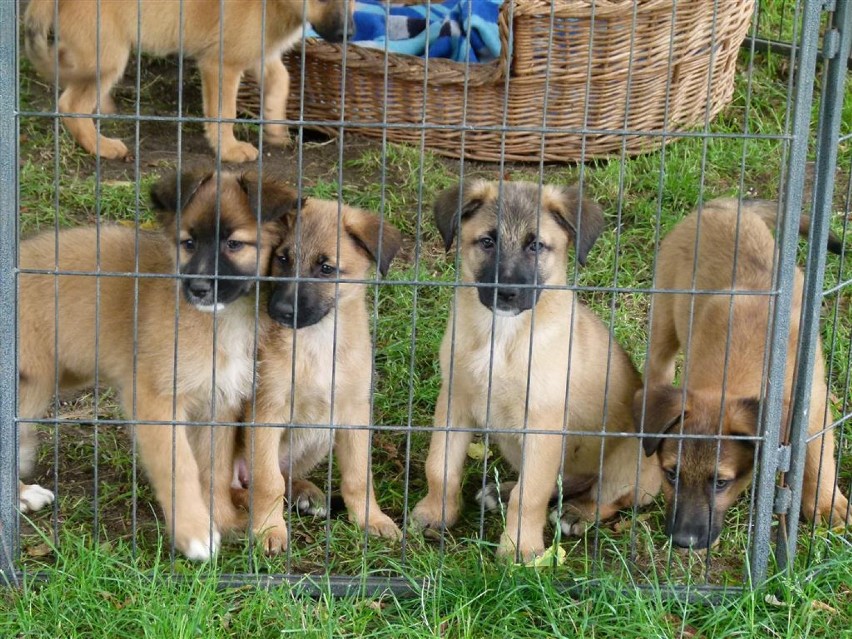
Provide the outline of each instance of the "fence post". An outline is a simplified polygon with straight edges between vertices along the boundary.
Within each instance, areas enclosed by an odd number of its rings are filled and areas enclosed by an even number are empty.
[[[816,154],[815,176],[811,212],[811,227],[802,303],[802,310],[796,368],[796,383],[792,399],[792,416],[790,433],[791,453],[791,465],[785,479],[793,497],[784,528],[779,528],[776,555],[779,568],[786,569],[795,555],[802,493],[805,460],[807,451],[809,404],[815,358],[819,356],[820,311],[822,304],[824,276],[841,119],[847,68],[852,42],[852,8],[848,2],[840,2],[823,38],[824,46],[823,56],[828,61],[820,109]],[[824,455],[833,456],[835,451],[826,449]]]
[[[818,49],[820,20],[823,9],[821,2],[806,2],[803,6],[802,30],[795,84],[795,99],[787,173],[783,196],[784,214],[778,226],[778,273],[774,288],[778,293],[774,304],[767,387],[761,427],[762,437],[754,514],[754,528],[749,559],[750,580],[754,585],[765,581],[767,575],[778,468],[779,427],[781,423],[791,306],[798,240],[798,227],[803,198],[814,81]]]
[[[17,193],[17,170],[18,160],[16,114],[17,77],[16,66],[16,30],[17,2],[2,0],[0,4],[0,583],[14,583],[16,579],[14,562],[17,556],[18,533],[17,506],[17,432],[15,423],[17,370],[16,363],[16,285]]]

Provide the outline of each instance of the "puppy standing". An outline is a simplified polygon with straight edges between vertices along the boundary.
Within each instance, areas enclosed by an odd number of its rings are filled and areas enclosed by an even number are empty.
[[[289,133],[283,121],[289,90],[289,76],[280,56],[301,39],[303,22],[308,21],[325,40],[341,42],[346,29],[352,35],[354,0],[309,0],[86,0],[31,0],[24,17],[25,50],[36,68],[50,81],[55,77],[64,88],[57,107],[61,113],[91,114],[100,102],[102,112],[112,111],[111,88],[122,77],[132,49],[160,56],[181,52],[197,61],[202,77],[203,104],[205,118],[235,119],[238,87],[243,73],[248,72],[264,85],[263,115],[267,122],[265,141],[275,146],[289,143]],[[111,160],[127,158],[129,150],[121,140],[99,136],[91,118],[64,118],[64,123],[78,143],[89,152]],[[235,140],[232,122],[210,122],[205,125],[207,139],[214,150],[220,147],[223,161],[242,162],[257,159],[258,150],[251,144]],[[58,24],[54,23],[58,3]]]
[[[263,539],[266,551],[272,555],[287,546],[287,530],[281,507],[289,477],[292,481],[291,503],[310,513],[323,511],[325,496],[305,478],[328,454],[332,435],[342,480],[342,495],[351,519],[359,526],[384,537],[397,538],[401,534],[395,523],[381,511],[375,497],[370,470],[370,431],[350,428],[371,424],[370,406],[372,351],[364,284],[336,281],[365,279],[373,261],[383,276],[400,246],[400,234],[394,227],[359,209],[339,207],[337,203],[308,198],[303,204],[296,232],[291,232],[275,252],[272,275],[289,278],[309,278],[313,281],[283,281],[275,285],[267,310],[276,323],[266,336],[260,356],[255,424],[341,424],[345,428],[310,428],[250,427],[244,436],[255,441],[239,454],[238,465],[248,462],[248,480],[253,488],[253,529]]]
[[[156,425],[164,421],[236,421],[244,400],[252,391],[255,344],[254,281],[230,277],[264,275],[279,234],[276,219],[293,205],[295,194],[274,184],[263,184],[263,210],[257,208],[258,185],[254,180],[226,174],[165,179],[153,187],[152,198],[166,232],[154,233],[121,227],[79,228],[37,236],[20,244],[21,269],[101,272],[103,277],[22,273],[20,277],[19,413],[22,419],[42,417],[59,382],[60,391],[91,386],[97,380],[118,390],[125,414],[141,422],[135,429],[141,458],[177,548],[191,559],[205,559],[218,549],[220,533],[243,524],[229,496],[231,446],[226,439],[233,429],[215,428],[218,459],[222,457],[223,471],[215,473],[213,523],[210,519],[210,431],[201,427]],[[174,277],[144,277],[148,275],[174,275],[178,270],[184,277],[177,300]],[[140,273],[143,277],[113,277],[109,274]],[[175,219],[180,185],[180,219]]]
[[[729,436],[755,436],[763,381],[763,367],[770,316],[770,295],[753,294],[698,295],[659,293],[655,295],[650,335],[647,399],[641,389],[635,396],[635,419],[640,425],[644,400],[644,432],[703,434],[707,439],[646,438],[643,443],[647,455],[657,453],[666,476],[664,491],[668,505],[665,529],[677,546],[709,547],[719,538],[726,510],[750,484],[754,461],[753,442],[732,440],[714,441],[718,434]],[[656,287],[666,289],[728,290],[745,291],[771,291],[775,243],[768,226],[774,226],[778,205],[772,202],[719,199],[704,204],[700,214],[694,213],[679,223],[662,242],[657,258]],[[807,430],[813,438],[807,449],[801,511],[807,519],[823,519],[831,526],[848,522],[848,501],[836,486],[833,430],[821,434],[829,415],[826,403],[827,388],[820,342],[815,359]],[[795,272],[784,394],[785,416],[789,409],[797,349],[804,277],[798,267]],[[675,356],[681,348],[689,355],[685,367],[686,393],[671,386],[675,372]],[[834,241],[829,248],[840,250]]]
[[[413,520],[426,527],[452,526],[457,519],[462,468],[472,433],[442,430],[446,428],[489,428],[508,462],[521,474],[509,498],[506,525],[498,552],[528,558],[544,551],[543,532],[548,502],[553,492],[564,453],[564,484],[587,483],[587,495],[568,504],[567,529],[576,531],[579,522],[611,517],[621,507],[649,502],[659,489],[660,478],[657,464],[640,463],[638,439],[566,436],[569,431],[632,432],[631,400],[641,381],[625,352],[616,344],[604,324],[566,289],[540,290],[539,285],[565,285],[569,245],[573,240],[581,265],[604,225],[598,206],[580,198],[577,189],[509,182],[502,185],[502,198],[495,183],[476,181],[464,185],[459,212],[459,187],[444,192],[435,204],[435,220],[449,251],[460,216],[461,282],[479,284],[455,291],[455,315],[451,313],[441,350],[442,385],[435,413],[435,426],[427,462],[428,495],[413,510]],[[550,430],[552,434],[522,434],[526,430]],[[602,475],[597,476],[603,447]]]

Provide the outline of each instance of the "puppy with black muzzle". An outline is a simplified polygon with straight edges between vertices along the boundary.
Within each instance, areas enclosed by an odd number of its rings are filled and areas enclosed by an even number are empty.
[[[178,550],[191,559],[208,559],[218,549],[222,532],[245,526],[244,516],[232,505],[229,492],[232,443],[228,440],[234,429],[165,424],[161,422],[236,421],[252,386],[256,336],[265,330],[255,326],[254,277],[266,275],[273,247],[279,242],[279,216],[291,209],[296,195],[290,190],[243,175],[186,175],[167,177],[152,187],[151,196],[164,232],[148,232],[116,226],[51,231],[20,243],[19,361],[19,414],[22,419],[43,417],[58,384],[60,391],[88,387],[97,381],[117,389],[126,416],[137,421],[135,432],[140,456]],[[211,469],[211,439],[217,447]],[[54,270],[93,274],[52,274]],[[177,295],[175,276],[182,277]],[[21,486],[22,501],[29,491]],[[211,472],[215,487],[210,495]]]
[[[644,438],[645,454],[657,456],[666,475],[663,490],[667,503],[666,532],[679,547],[709,548],[719,539],[726,511],[751,484],[764,374],[765,351],[770,323],[775,243],[769,228],[774,226],[779,207],[776,202],[718,199],[704,204],[700,212],[686,217],[661,242],[656,264],[656,288],[695,291],[699,294],[655,293],[653,299],[647,389],[636,392],[634,408],[636,425],[647,433],[701,435],[705,438]],[[810,442],[807,448],[801,511],[808,520],[821,520],[830,525],[849,524],[849,503],[836,484],[833,429],[823,429],[830,420],[822,348],[818,343],[814,365],[808,427]],[[790,322],[784,392],[784,414],[788,414],[793,384],[802,299],[803,275],[796,267]],[[688,355],[683,374],[686,389],[673,388],[676,355],[682,348]],[[828,249],[840,253],[841,243],[832,236]],[[803,215],[800,231],[806,235],[809,220]],[[700,292],[730,290],[727,294],[705,294]]]
[[[43,76],[52,82],[55,77],[64,89],[57,104],[60,113],[89,115],[99,106],[103,114],[115,110],[109,92],[123,74],[132,49],[159,56],[180,53],[196,60],[201,74],[204,118],[228,120],[205,123],[206,135],[213,150],[219,149],[225,162],[255,161],[259,152],[252,144],[236,140],[233,131],[240,80],[246,71],[263,84],[265,131],[264,143],[272,145],[286,145],[291,137],[284,122],[290,83],[289,74],[280,56],[301,40],[304,22],[309,22],[324,39],[335,43],[354,33],[352,14],[356,0],[107,0],[31,0],[24,16],[24,44],[28,57]],[[66,117],[62,120],[77,142],[90,153],[111,159],[127,159],[129,150],[121,140],[100,136],[91,117]]]
[[[291,228],[273,256],[272,276],[286,278],[275,284],[267,307],[274,324],[266,335],[260,355],[255,413],[248,412],[244,420],[256,425],[242,430],[246,443],[237,454],[236,500],[243,505],[252,498],[253,529],[270,555],[285,549],[288,535],[281,502],[289,483],[293,489],[287,499],[299,510],[311,514],[324,514],[326,501],[322,491],[306,479],[310,472],[327,457],[332,438],[342,480],[342,496],[352,521],[373,534],[395,539],[401,535],[398,526],[381,511],[375,496],[370,468],[370,432],[357,427],[371,424],[370,407],[372,352],[365,284],[346,281],[367,279],[372,262],[383,276],[400,247],[400,233],[393,227],[368,212],[309,197],[303,202],[295,228]],[[244,484],[252,486],[252,494],[238,491]],[[325,427],[305,428],[306,423]]]
[[[562,528],[568,532],[580,532],[586,522],[612,517],[623,506],[646,504],[656,495],[661,480],[657,463],[639,463],[639,439],[571,435],[571,431],[632,432],[631,399],[642,382],[625,352],[618,346],[603,323],[565,288],[546,288],[566,285],[570,243],[574,244],[578,262],[582,264],[604,225],[600,209],[573,188],[507,182],[501,185],[479,179],[444,192],[434,205],[436,223],[448,251],[457,233],[461,261],[460,282],[476,285],[457,288],[440,355],[443,382],[436,408],[433,433],[426,468],[429,492],[411,513],[414,521],[425,527],[453,526],[458,517],[462,468],[473,433],[451,429],[490,429],[504,457],[521,476],[509,493],[505,530],[500,541],[499,554],[527,559],[544,551],[543,531],[548,507],[564,457],[563,485],[584,488],[566,505]]]

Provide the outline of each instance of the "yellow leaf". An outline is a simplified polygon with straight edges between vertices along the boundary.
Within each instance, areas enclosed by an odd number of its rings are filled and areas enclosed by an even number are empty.
[[[473,442],[469,444],[467,452],[468,457],[474,460],[482,460],[486,455],[486,448],[484,444],[480,442]]]
[[[564,565],[567,553],[561,546],[554,548],[552,545],[547,548],[543,554],[529,561],[526,565],[530,567],[551,567],[554,563],[554,557],[556,565]]]

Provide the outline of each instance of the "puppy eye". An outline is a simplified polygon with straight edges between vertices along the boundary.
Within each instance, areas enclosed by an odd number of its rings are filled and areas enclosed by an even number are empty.
[[[228,250],[233,252],[238,251],[244,247],[244,243],[236,240],[229,240],[225,243]]]
[[[320,266],[320,270],[323,275],[330,275],[336,273],[336,268],[332,265],[328,263],[324,263]]]
[[[545,247],[544,243],[540,241],[533,241],[528,245],[527,250],[533,253],[537,253],[543,250]]]
[[[180,241],[180,245],[184,250],[189,251],[193,251],[195,248],[195,243],[193,239],[189,238]]]
[[[277,261],[282,264],[287,264],[289,261],[289,253],[286,251],[284,252],[275,256]]]
[[[487,250],[493,248],[495,244],[494,240],[490,237],[486,236],[479,239],[479,243],[482,248]]]
[[[715,492],[721,492],[727,489],[732,482],[732,480],[726,479],[717,479],[714,484]]]
[[[665,469],[665,475],[666,479],[669,483],[673,484],[677,481],[678,472],[677,468],[671,468],[669,469]]]

